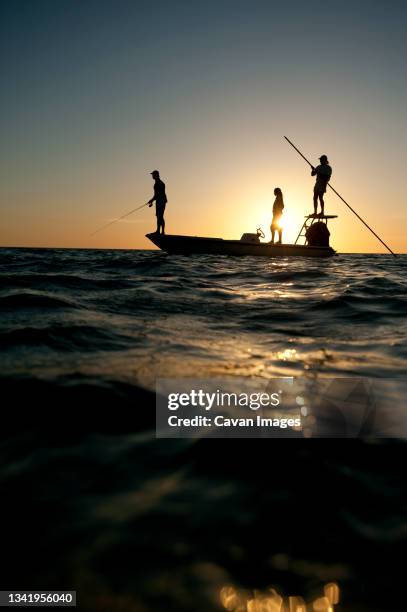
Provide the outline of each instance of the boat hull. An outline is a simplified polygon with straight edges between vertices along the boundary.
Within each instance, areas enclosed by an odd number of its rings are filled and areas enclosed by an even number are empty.
[[[252,256],[273,257],[301,256],[308,257],[329,257],[334,255],[335,251],[330,247],[285,244],[279,245],[276,244],[243,242],[239,240],[224,240],[220,238],[211,238],[187,236],[169,235],[163,235],[154,233],[150,233],[145,236],[155,245],[162,250],[170,254],[180,254],[184,255],[199,254],[211,254],[220,255],[243,256],[248,255]]]

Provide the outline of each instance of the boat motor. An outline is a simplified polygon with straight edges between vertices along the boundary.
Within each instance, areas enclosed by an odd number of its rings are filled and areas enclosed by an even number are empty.
[[[330,233],[325,222],[320,221],[310,225],[306,232],[306,237],[308,245],[311,246],[329,247],[329,241]]]

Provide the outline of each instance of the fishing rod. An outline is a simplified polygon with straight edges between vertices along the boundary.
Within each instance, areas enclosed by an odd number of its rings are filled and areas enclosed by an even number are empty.
[[[94,232],[90,235],[92,236],[106,228],[111,225],[121,220],[135,212],[148,205],[150,203],[148,202],[144,204],[135,209],[134,209],[118,218],[111,221],[104,225],[100,227]]]
[[[355,215],[369,230],[382,244],[394,257],[398,257],[390,248],[376,233],[364,220],[338,192],[328,183],[328,186],[345,204]],[[313,170],[314,167],[309,161],[302,153],[291,141],[288,137],[284,136],[285,139],[310,166]]]

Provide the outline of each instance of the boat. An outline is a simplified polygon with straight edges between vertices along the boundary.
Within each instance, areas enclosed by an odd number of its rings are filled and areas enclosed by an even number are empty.
[[[299,257],[331,257],[337,253],[329,244],[329,232],[327,228],[328,219],[336,218],[336,215],[307,215],[302,227],[294,244],[284,244],[260,242],[265,236],[260,227],[256,233],[246,233],[238,240],[231,240],[213,237],[206,237],[150,233],[145,236],[156,246],[169,254],[191,255],[196,254],[207,254],[237,256],[286,257],[290,256]],[[297,244],[300,237],[305,237],[305,244]]]

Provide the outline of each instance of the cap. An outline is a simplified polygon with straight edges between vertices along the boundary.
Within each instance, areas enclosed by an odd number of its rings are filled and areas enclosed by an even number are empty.
[[[154,170],[150,173],[153,177],[155,175],[159,175],[159,171],[158,170]]]
[[[325,155],[321,155],[319,158],[320,161],[328,161],[328,157]]]

